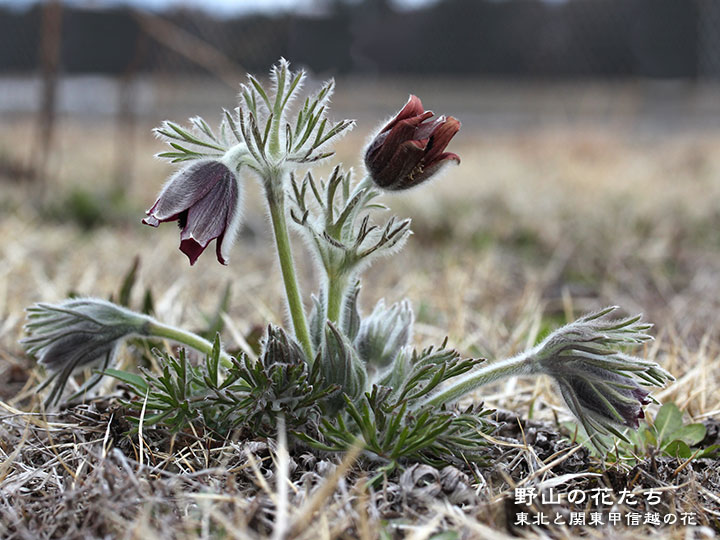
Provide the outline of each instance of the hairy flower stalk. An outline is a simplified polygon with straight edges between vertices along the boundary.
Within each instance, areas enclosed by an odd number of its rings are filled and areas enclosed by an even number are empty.
[[[284,192],[273,189],[272,185],[267,185],[266,190],[267,202],[270,213],[274,236],[284,284],[286,292],[286,297],[295,335],[305,351],[308,362],[312,362],[314,353],[310,339],[308,325],[297,279],[285,213],[286,213]]]
[[[349,256],[351,251],[346,245],[353,241],[358,248],[364,240],[362,230],[356,230],[354,221],[370,204],[377,192],[372,189],[372,178],[366,176],[357,183],[345,201],[346,207],[340,206],[336,213],[338,222],[334,223],[333,201],[327,202],[328,213],[324,229],[326,245],[325,253],[320,254],[326,279],[323,284],[327,301],[326,319],[334,323],[340,323],[344,303],[347,297],[350,284],[355,281],[362,267],[371,263],[373,256],[389,249],[399,249],[409,234],[409,219],[401,222],[395,233],[397,240],[389,242],[385,245],[378,248],[379,253],[368,251],[364,254],[357,252],[355,258]],[[350,183],[351,175],[349,171],[345,179],[340,173],[340,181]],[[332,177],[328,185],[328,196],[332,193]],[[348,226],[341,223],[344,216],[348,221]],[[353,208],[352,204],[357,204],[357,208]]]
[[[292,163],[310,163],[330,157],[333,153],[320,151],[324,146],[353,125],[353,121],[342,121],[334,124],[326,131],[327,119],[323,118],[335,83],[330,81],[311,99],[306,100],[303,108],[289,121],[289,105],[302,85],[304,72],[292,74],[286,61],[282,61],[271,70],[274,92],[270,97],[254,78],[250,77],[250,84],[243,87],[242,93],[249,115],[247,122],[248,127],[242,130],[246,141],[257,162],[253,167],[262,181],[269,211],[290,314],[295,335],[305,352],[308,362],[312,362],[315,356],[310,337],[306,315],[297,279],[286,217],[287,212],[285,195]],[[265,122],[264,136],[260,136],[259,124]],[[241,117],[241,125],[246,121]]]
[[[193,348],[205,354],[212,353],[213,344],[197,335],[159,322],[149,316],[138,313],[104,300],[93,298],[67,300],[59,304],[39,303],[27,308],[27,322],[24,328],[28,336],[20,341],[27,352],[37,357],[38,363],[44,366],[52,375],[43,386],[56,379],[56,383],[46,401],[47,406],[57,403],[70,376],[78,369],[99,364],[103,370],[112,364],[118,348],[123,341],[132,337],[157,337],[170,339]],[[225,353],[220,354],[225,365],[230,365],[230,357]],[[95,385],[99,378],[89,380]],[[89,384],[80,391],[89,389]]]
[[[174,326],[164,324],[152,318],[147,327],[148,336],[168,339],[190,347],[201,353],[208,355],[212,353],[213,349],[213,343],[202,337],[196,334]],[[220,364],[227,368],[232,362],[231,356],[227,352],[220,350]]]
[[[656,364],[621,352],[620,348],[636,346],[652,339],[646,332],[651,326],[640,321],[640,316],[613,320],[609,315],[617,307],[610,307],[587,315],[553,332],[536,347],[510,359],[488,364],[456,380],[446,388],[428,397],[418,407],[425,405],[437,406],[455,401],[473,390],[498,379],[516,375],[550,375],[555,380],[567,405],[596,445],[601,446],[603,441],[597,436],[611,434],[624,438],[621,430],[626,427],[637,428],[644,415],[642,406],[650,403],[649,392],[639,385],[662,386],[674,378]]]

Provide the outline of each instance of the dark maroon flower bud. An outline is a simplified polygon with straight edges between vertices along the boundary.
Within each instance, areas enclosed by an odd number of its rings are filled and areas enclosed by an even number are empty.
[[[639,386],[635,380],[627,376],[594,367],[584,366],[580,369],[570,361],[565,367],[565,375],[556,377],[562,393],[571,408],[578,407],[587,416],[603,422],[619,424],[635,429],[639,428],[639,420],[644,418],[643,406],[651,403],[648,391]]]
[[[155,203],[147,212],[147,217],[143,219],[143,223],[156,227],[162,222],[177,220],[182,230],[181,237],[180,250],[187,255],[192,266],[211,240],[217,239],[216,248],[217,260],[223,264],[228,264],[229,250],[238,232],[240,221],[240,188],[237,176],[223,162],[212,160],[203,160],[191,164],[183,168],[170,178]]]
[[[432,177],[442,166],[451,161],[460,163],[460,157],[453,153],[445,152],[446,147],[460,128],[460,122],[456,118],[441,116],[434,118],[432,111],[425,111],[419,98],[411,95],[406,105],[386,126],[382,128],[368,147],[365,154],[365,165],[374,183],[385,190],[402,190],[416,186]]]

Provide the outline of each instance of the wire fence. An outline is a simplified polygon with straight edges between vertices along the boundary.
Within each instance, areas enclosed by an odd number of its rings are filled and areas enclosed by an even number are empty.
[[[121,140],[131,140],[137,115],[174,114],[176,109],[188,110],[187,96],[193,96],[192,109],[201,113],[233,98],[246,70],[263,73],[280,55],[321,75],[353,74],[369,81],[381,76],[460,77],[519,80],[529,85],[539,82],[576,80],[609,83],[626,80],[678,80],[696,85],[716,82],[720,76],[720,0],[568,0],[559,3],[536,0],[440,0],[416,11],[399,11],[390,0],[317,0],[314,12],[217,18],[202,11],[181,8],[161,15],[125,7],[98,10],[91,1],[87,7],[63,5],[60,0],[48,0],[23,11],[0,7],[0,114],[34,114],[37,120],[30,163],[21,168],[27,177],[42,179],[48,175],[46,159],[52,146],[58,114],[93,114],[115,119]],[[117,176],[123,179],[131,174],[127,159],[118,159]]]
[[[210,72],[218,75],[236,68],[263,69],[280,56],[290,57],[318,72],[380,74],[467,74],[484,76],[563,77],[616,77],[699,78],[716,77],[720,60],[720,3],[716,0],[571,0],[549,2],[541,0],[439,0],[415,11],[398,11],[389,0],[317,0],[315,13],[233,16],[218,19],[208,12],[184,8],[159,15],[126,7],[99,9],[90,1],[88,7],[62,6],[59,0],[48,0],[23,11],[0,7],[0,73],[29,73],[38,68],[47,38],[47,12],[55,10],[54,22],[62,29],[57,54],[64,73],[120,74],[130,69],[146,72]]]

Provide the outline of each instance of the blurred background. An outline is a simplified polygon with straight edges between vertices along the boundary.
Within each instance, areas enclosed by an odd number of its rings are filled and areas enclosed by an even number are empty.
[[[339,113],[370,121],[395,109],[408,91],[441,94],[468,127],[489,130],[519,130],[550,124],[585,123],[595,127],[610,124],[657,132],[716,127],[720,105],[715,89],[720,72],[720,3],[714,0],[149,0],[81,0],[34,2],[27,0],[1,0],[0,5],[0,111],[5,129],[15,122],[35,120],[35,138],[23,145],[25,155],[6,150],[0,156],[3,172],[11,177],[56,176],[64,156],[52,156],[63,120],[113,125],[119,130],[115,177],[119,185],[130,181],[135,167],[135,124],[190,114],[216,115],[218,104],[231,104],[245,72],[263,73],[282,55],[319,78],[334,77],[350,80],[343,86],[356,92],[340,94]]]
[[[265,216],[254,186],[248,181],[246,224],[229,270],[205,254],[192,269],[177,250],[177,230],[168,225],[154,231],[139,222],[172,167],[152,158],[162,147],[150,131],[166,117],[179,122],[200,114],[212,125],[220,121],[221,107],[234,108],[238,86],[248,72],[262,76],[281,55],[310,73],[309,88],[332,76],[338,81],[331,117],[355,117],[359,125],[336,149],[347,166],[362,167],[359,150],[381,121],[402,106],[410,92],[419,95],[427,108],[459,118],[464,126],[450,147],[464,162],[424,188],[388,200],[399,214],[412,216],[416,235],[398,258],[373,268],[362,292],[366,312],[380,295],[392,302],[409,295],[418,312],[418,342],[435,342],[447,334],[464,353],[494,358],[531,345],[546,331],[585,310],[619,302],[627,311],[643,311],[659,326],[653,354],[676,374],[685,374],[669,396],[700,415],[720,408],[708,389],[707,364],[717,357],[720,287],[720,3],[715,0],[207,0],[46,1],[0,0],[0,358],[16,364],[24,307],[35,300],[60,301],[69,292],[106,297],[116,291],[135,256],[140,256],[139,287],[154,289],[156,311],[169,322],[201,323],[229,281],[233,283],[226,340],[247,336],[268,320],[282,321],[284,312],[278,280],[267,283],[274,256],[266,250]],[[537,385],[522,392],[506,386],[504,397],[524,403],[542,393]],[[307,291],[314,287],[312,264],[306,264],[303,276]]]

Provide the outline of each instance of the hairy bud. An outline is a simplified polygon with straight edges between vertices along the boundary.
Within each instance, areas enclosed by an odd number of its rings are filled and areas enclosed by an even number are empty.
[[[532,353],[534,367],[533,371],[548,374],[554,378],[567,405],[581,423],[591,438],[596,434],[606,435],[610,433],[623,437],[619,430],[624,427],[638,428],[640,419],[644,417],[643,406],[650,403],[649,392],[638,383],[660,387],[674,378],[655,363],[643,360],[619,351],[623,346],[635,346],[652,339],[646,332],[652,325],[640,322],[641,316],[622,319],[612,319],[608,316],[616,307],[611,307],[583,317],[553,332]],[[594,441],[597,446],[599,441],[595,436]]]
[[[47,368],[58,379],[48,402],[59,399],[68,378],[77,368],[101,362],[106,365],[111,363],[119,344],[125,339],[133,335],[146,335],[150,318],[109,302],[94,298],[84,298],[67,300],[59,304],[39,303],[27,308],[27,322],[24,328],[29,336],[20,341],[28,353],[37,357],[39,363]]]
[[[267,335],[264,341],[263,346],[262,361],[265,366],[270,366],[278,364],[288,365],[301,364],[306,362],[306,358],[301,346],[285,332],[282,328],[273,325],[269,325],[267,331]]]
[[[382,298],[376,305],[371,315],[362,321],[358,334],[355,340],[355,346],[361,359],[371,368],[381,370],[389,366],[396,358],[403,347],[409,345],[411,339],[413,320],[413,314],[410,303],[406,300],[386,308],[385,302]]]
[[[342,392],[346,394],[352,399],[358,398],[366,391],[367,381],[367,373],[363,364],[352,345],[332,323],[328,322],[327,325],[322,357],[322,368],[326,383],[339,385]],[[344,404],[342,396],[335,396],[329,403],[330,409],[339,410]]]

